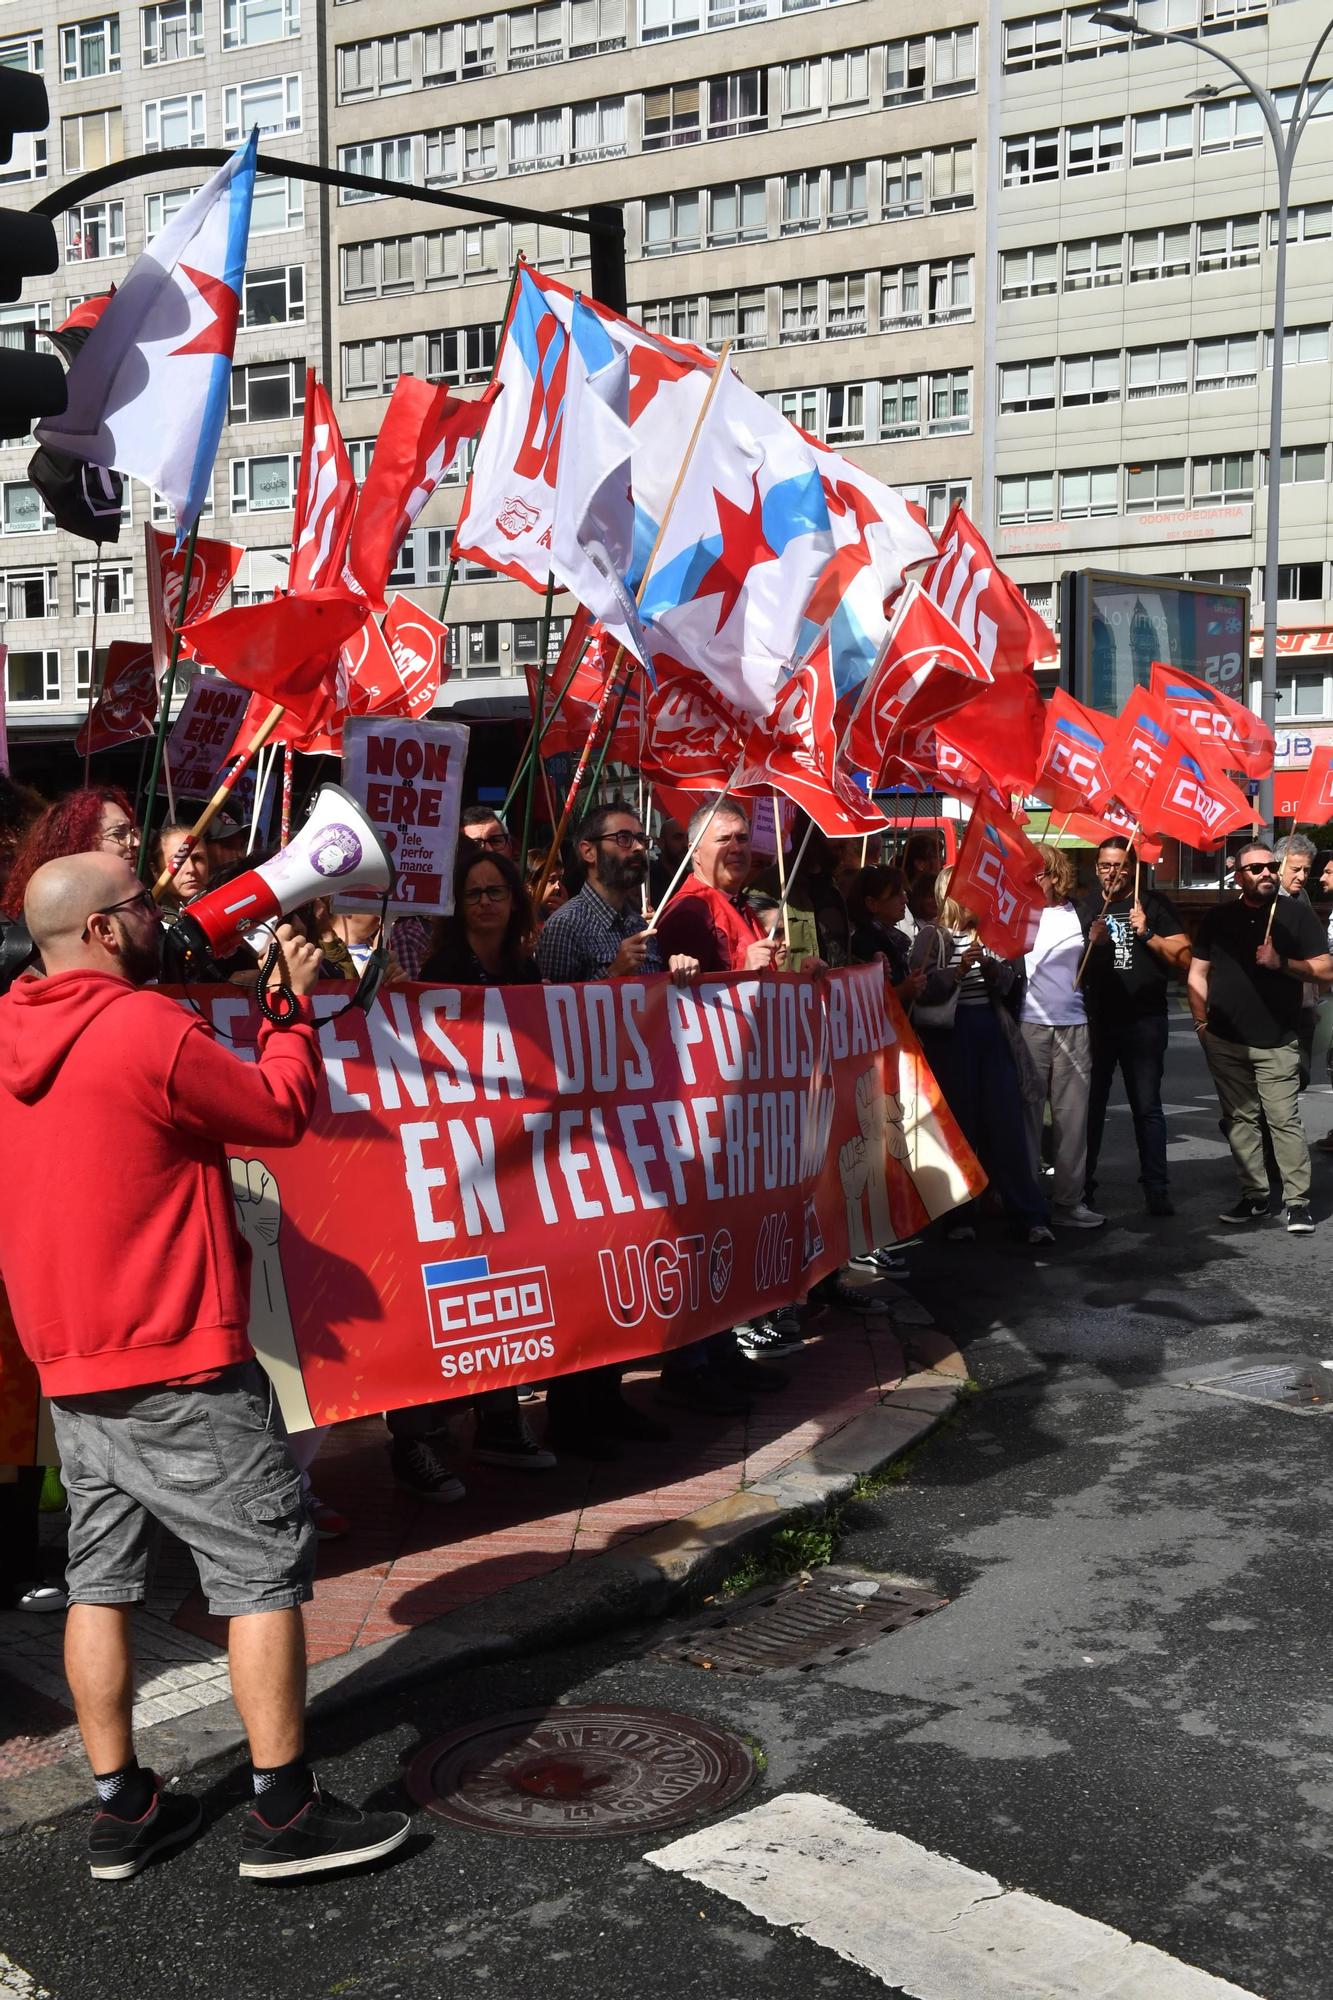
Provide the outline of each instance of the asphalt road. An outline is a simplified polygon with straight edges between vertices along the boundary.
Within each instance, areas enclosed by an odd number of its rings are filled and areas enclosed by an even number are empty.
[[[1268,2000],[1320,2000],[1333,1993],[1326,1938],[1333,1828],[1333,1703],[1326,1666],[1333,1632],[1323,1561],[1333,1497],[1333,1419],[1204,1394],[1184,1381],[1245,1357],[1333,1354],[1326,1327],[1333,1220],[1302,1241],[1271,1225],[1238,1239],[1212,1218],[1236,1197],[1205,1070],[1185,1026],[1174,1034],[1169,1100],[1178,1219],[1151,1223],[1141,1213],[1126,1114],[1118,1109],[1100,1191],[1113,1221],[1100,1235],[1065,1239],[1039,1260],[986,1235],[966,1260],[943,1246],[917,1252],[920,1288],[989,1387],[915,1459],[908,1478],[847,1510],[838,1559],[936,1586],[953,1600],[944,1612],[823,1668],[740,1678],[654,1660],[651,1631],[439,1682],[320,1723],[313,1746],[327,1782],[350,1797],[400,1798],[400,1772],[420,1745],[471,1718],[558,1701],[630,1701],[684,1711],[734,1728],[762,1746],[767,1768],[736,1812],[791,1793],[811,1794],[1081,1916],[1096,1919]],[[581,1843],[472,1835],[423,1817],[411,1847],[373,1874],[284,1887],[242,1884],[235,1875],[237,1771],[200,1774],[214,1824],[194,1849],[127,1886],[89,1883],[77,1824],[54,1825],[0,1846],[0,1950],[58,2000],[235,2000],[335,1994],[414,2000],[490,1992],[567,2000],[833,1994],[851,2000],[903,1990],[816,1940],[645,1860],[676,1833]],[[1333,1210],[1333,1160],[1316,1167],[1316,1216]],[[1032,1985],[941,1988],[973,1999],[1048,1989]],[[1312,1135],[1333,1123],[1333,1096],[1307,1101]],[[1164,1974],[1152,2000],[1188,1991]],[[910,1895],[885,1915],[914,1918]]]

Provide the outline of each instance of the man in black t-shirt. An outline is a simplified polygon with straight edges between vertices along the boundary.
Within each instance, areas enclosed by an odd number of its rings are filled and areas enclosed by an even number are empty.
[[[1270,844],[1256,841],[1245,844],[1235,860],[1240,899],[1217,906],[1204,918],[1189,975],[1189,1004],[1217,1089],[1229,1142],[1242,1182],[1242,1199],[1219,1219],[1238,1225],[1268,1216],[1270,1201],[1260,1119],[1266,1121],[1282,1182],[1288,1232],[1310,1233],[1310,1155],[1300,1115],[1298,1031],[1304,980],[1333,980],[1333,965],[1323,928],[1308,905],[1297,897],[1278,898],[1278,867]]]
[[[1132,1114],[1148,1213],[1166,1217],[1175,1212],[1169,1198],[1165,1124],[1161,1088],[1167,1041],[1167,993],[1172,975],[1183,973],[1189,964],[1189,944],[1183,923],[1173,905],[1157,891],[1145,888],[1135,897],[1135,857],[1127,841],[1115,836],[1101,843],[1096,855],[1097,888],[1078,905],[1090,947],[1082,985],[1089,1026],[1090,1078],[1085,1201],[1091,1204],[1109,1094],[1118,1067]]]

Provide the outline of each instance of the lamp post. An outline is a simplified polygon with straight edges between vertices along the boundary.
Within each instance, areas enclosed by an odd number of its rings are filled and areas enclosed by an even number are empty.
[[[1270,411],[1263,603],[1263,648],[1261,678],[1261,717],[1272,729],[1276,721],[1276,652],[1281,473],[1282,404],[1285,337],[1287,228],[1290,190],[1295,154],[1316,107],[1333,78],[1312,88],[1313,70],[1333,28],[1333,19],[1324,28],[1307,59],[1285,127],[1274,96],[1220,49],[1183,31],[1150,29],[1140,24],[1132,14],[1101,8],[1092,14],[1093,21],[1144,43],[1178,42],[1222,64],[1258,104],[1273,144],[1278,182],[1277,235],[1273,317],[1273,349]],[[1273,782],[1271,774],[1261,784],[1257,811],[1268,828],[1273,829]],[[1217,96],[1216,87],[1207,87],[1196,95]]]

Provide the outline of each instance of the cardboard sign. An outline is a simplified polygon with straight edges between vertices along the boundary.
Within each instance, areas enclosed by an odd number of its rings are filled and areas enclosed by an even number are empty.
[[[396,914],[449,914],[453,906],[453,876],[468,730],[462,723],[348,716],[343,731],[343,785],[362,806],[391,855],[397,874],[395,895],[389,907]],[[372,892],[351,892],[337,899],[341,908],[378,907],[380,899]]]
[[[220,768],[227,757],[232,739],[249,703],[250,691],[229,681],[195,675],[167,742],[173,788],[178,797],[205,796],[212,792]]]

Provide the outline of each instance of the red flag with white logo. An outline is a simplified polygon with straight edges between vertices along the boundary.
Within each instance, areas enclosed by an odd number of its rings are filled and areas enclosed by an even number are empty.
[[[259,605],[239,607],[193,623],[188,631],[197,658],[229,679],[291,709],[304,729],[314,727],[326,714],[342,647],[367,620],[366,605],[337,590],[310,595],[281,597]]]
[[[1314,751],[1297,804],[1295,815],[1295,822],[1323,826],[1333,819],[1333,746],[1323,744]]]
[[[383,624],[383,636],[398,672],[403,690],[403,706],[388,712],[419,719],[430,713],[449,671],[445,650],[448,627],[412,600],[400,594],[391,599]]]
[[[810,658],[785,684],[767,717],[749,726],[743,767],[729,789],[743,798],[769,796],[775,788],[802,808],[824,833],[839,839],[876,831],[886,823],[881,812],[838,763],[835,729],[835,700],[827,638]]]
[[[973,813],[950,880],[949,896],[974,915],[981,941],[1002,957],[1016,957],[1032,949],[1045,899],[1040,882],[1044,865],[1040,855],[1007,812],[981,804]]]
[[[898,753],[908,759],[930,752],[923,735],[943,716],[963,707],[993,676],[949,617],[912,581],[906,586],[896,606],[880,659],[862,687],[849,725],[846,746],[851,761],[878,783],[888,755]]]
[[[300,468],[294,515],[289,585],[292,592],[305,592],[337,583],[356,505],[357,491],[351,465],[328,394],[312,368],[307,370],[304,421]]]
[[[921,572],[921,589],[949,616],[995,675],[1029,666],[1058,654],[1058,643],[1043,619],[1031,607],[1015,584],[1003,573],[985,542],[960,505],[954,505],[938,538],[939,556]]]
[[[938,735],[991,774],[1000,792],[1021,795],[1034,790],[1041,761],[1047,709],[1030,671],[1002,674],[941,723]]]
[[[1275,757],[1275,733],[1252,709],[1207,683],[1162,662],[1151,663],[1149,689],[1162,700],[1185,729],[1219,754],[1223,767],[1241,770],[1248,778],[1261,780],[1272,771]]]
[[[1046,706],[1045,730],[1038,768],[1031,786],[1055,810],[1071,812],[1083,810],[1096,811],[1101,802],[1114,795],[1106,760],[1113,727],[1110,718],[1081,704],[1061,688],[1054,689]]]
[[[1219,846],[1228,835],[1253,825],[1253,811],[1249,800],[1224,773],[1178,741],[1172,747],[1157,778],[1151,784],[1141,810],[1141,824],[1152,836],[1170,836],[1192,847],[1206,850]]]
[[[730,786],[745,746],[749,718],[730,704],[697,672],[663,653],[655,653],[656,686],[648,692],[645,705],[645,740],[642,761],[644,772],[654,780],[692,790],[720,790]]]
[[[1105,764],[1114,794],[1132,813],[1140,816],[1153,786],[1178,750],[1185,747],[1175,725],[1174,715],[1161,698],[1145,688],[1134,688],[1108,733]]]
[[[371,462],[353,514],[346,566],[352,586],[362,592],[376,610],[384,610],[388,581],[407,534],[461,446],[481,431],[495,396],[492,388],[473,401],[458,400],[444,384],[433,385],[413,376],[399,377],[378,433]]]
[[[187,549],[175,550],[171,536],[157,532],[150,525],[145,528],[149,621],[154,661],[159,675],[168,670],[172,631],[178,622],[184,625],[208,615],[236,575],[246,550],[228,542],[202,537],[196,538],[187,599],[182,605],[182,593]],[[191,642],[183,636],[180,651],[182,657],[193,657]]]
[[[151,647],[132,641],[117,641],[109,647],[103,685],[94,707],[75,737],[76,754],[83,756],[151,734],[159,710],[158,689]]]

